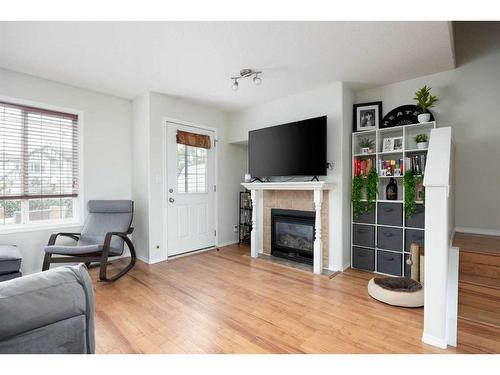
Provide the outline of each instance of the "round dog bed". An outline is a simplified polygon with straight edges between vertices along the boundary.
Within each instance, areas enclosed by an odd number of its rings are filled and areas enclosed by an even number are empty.
[[[368,284],[368,292],[370,296],[380,301],[390,305],[406,307],[422,307],[424,304],[424,289],[420,283],[409,278],[399,277],[389,277],[385,278],[372,278]]]

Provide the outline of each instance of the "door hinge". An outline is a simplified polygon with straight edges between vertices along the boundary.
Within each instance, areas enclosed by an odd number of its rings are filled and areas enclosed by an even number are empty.
[[[214,185],[214,192],[218,191],[217,190],[216,185]]]
[[[216,147],[218,142],[218,139],[214,139],[214,147]]]
[[[216,230],[214,230],[214,236],[216,236]]]

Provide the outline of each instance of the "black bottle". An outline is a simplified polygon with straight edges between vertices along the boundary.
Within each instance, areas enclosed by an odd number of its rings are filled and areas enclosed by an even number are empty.
[[[398,189],[397,184],[394,178],[390,178],[390,180],[386,188],[386,199],[389,200],[397,200],[398,194]]]

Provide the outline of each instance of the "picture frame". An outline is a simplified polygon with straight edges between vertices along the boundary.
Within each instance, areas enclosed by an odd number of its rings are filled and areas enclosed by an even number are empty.
[[[393,137],[393,151],[402,151],[403,149],[403,145],[404,139],[401,135],[401,137]]]
[[[359,132],[373,130],[380,128],[382,117],[382,101],[378,101],[376,102],[362,103],[353,105],[353,132]]]
[[[397,137],[391,137],[385,138],[383,139],[382,148],[382,152],[402,151],[403,149],[403,145],[404,139],[401,135]]]
[[[382,148],[382,152],[389,152],[393,151],[394,143],[394,138],[392,137],[388,138],[384,138],[383,141]]]

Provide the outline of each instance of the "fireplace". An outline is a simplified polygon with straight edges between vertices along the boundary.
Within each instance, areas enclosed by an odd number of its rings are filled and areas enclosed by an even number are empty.
[[[313,264],[313,253],[315,229],[315,212],[279,209],[271,209],[271,255],[307,264]]]

